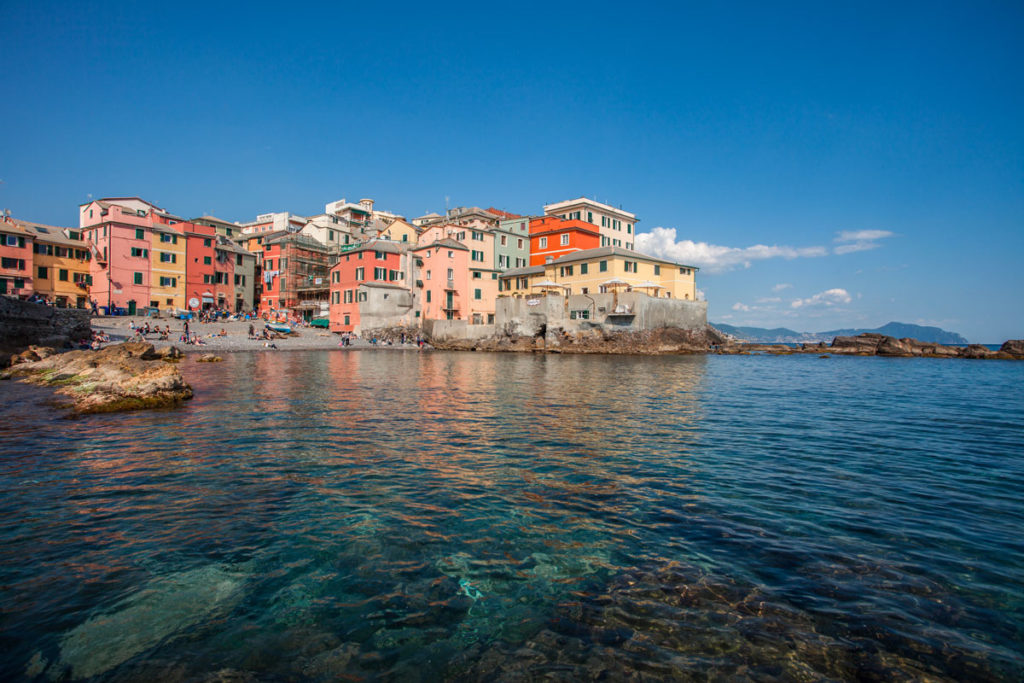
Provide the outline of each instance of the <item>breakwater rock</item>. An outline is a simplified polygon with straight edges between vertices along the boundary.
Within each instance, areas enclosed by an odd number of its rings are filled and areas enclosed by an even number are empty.
[[[71,399],[68,406],[76,413],[99,413],[171,406],[193,397],[192,389],[185,381],[175,365],[165,361],[179,357],[180,353],[173,347],[156,351],[152,344],[141,342],[127,342],[96,350],[83,350],[49,354],[38,360],[19,363],[0,375],[0,379],[18,378],[36,384],[59,387],[58,392]]]
[[[907,338],[898,339],[877,333],[864,333],[856,336],[836,336],[830,346],[823,343],[794,346],[782,344],[750,344],[732,341],[717,345],[713,352],[728,355],[758,354],[785,355],[804,353],[842,355],[982,359],[1024,359],[1024,340],[1012,340],[1005,342],[998,351],[976,344],[965,346],[949,346]]]
[[[610,330],[597,328],[575,332],[567,331],[561,328],[548,328],[536,336],[525,336],[506,333],[483,339],[473,340],[430,340],[436,349],[483,351],[592,354],[641,354],[645,355],[705,353],[716,343],[724,340],[711,328],[686,329],[674,328],[662,328],[642,331]]]
[[[61,348],[72,342],[91,339],[90,315],[88,311],[79,309],[64,309],[37,303],[33,303],[9,297],[0,297],[0,351],[13,352],[34,345]]]

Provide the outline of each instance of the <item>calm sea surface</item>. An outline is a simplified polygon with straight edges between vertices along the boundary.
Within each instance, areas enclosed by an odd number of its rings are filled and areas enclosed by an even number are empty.
[[[622,357],[427,353],[384,351],[234,354],[219,364],[182,363],[197,398],[178,410],[64,419],[43,405],[49,390],[4,381],[0,389],[0,679],[243,680],[611,678],[904,679],[1021,680],[1024,666],[1024,362],[913,359],[784,357]]]

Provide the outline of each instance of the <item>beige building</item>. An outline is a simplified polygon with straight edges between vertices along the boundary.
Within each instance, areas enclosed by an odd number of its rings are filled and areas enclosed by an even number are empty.
[[[523,295],[538,294],[544,291],[560,292],[566,295],[639,291],[656,298],[672,298],[696,301],[695,267],[649,256],[630,250],[614,247],[600,247],[574,252],[544,265],[508,270],[499,275],[499,295]]]

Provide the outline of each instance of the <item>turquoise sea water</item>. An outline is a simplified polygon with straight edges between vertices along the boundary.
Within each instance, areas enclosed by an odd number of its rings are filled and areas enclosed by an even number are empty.
[[[1024,362],[878,358],[548,356],[367,351],[234,354],[221,364],[182,364],[197,398],[177,410],[63,419],[44,406],[49,391],[6,381],[0,391],[0,678],[128,680],[468,680],[686,678],[1020,680],[1024,666]]]

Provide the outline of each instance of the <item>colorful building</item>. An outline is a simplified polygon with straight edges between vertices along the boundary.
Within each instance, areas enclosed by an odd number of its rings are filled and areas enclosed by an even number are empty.
[[[596,227],[601,237],[599,246],[609,246],[633,249],[636,225],[638,220],[634,214],[615,207],[582,197],[581,198],[556,203],[544,206],[545,215],[557,216],[567,220],[580,220]]]
[[[415,322],[414,297],[407,276],[409,269],[409,256],[404,246],[385,240],[373,240],[343,254],[330,271],[330,292],[329,329],[334,332],[353,332],[358,334],[369,327],[374,328],[390,325],[405,324],[411,325]]]
[[[267,239],[263,245],[262,290],[259,311],[266,314],[284,313],[290,316],[309,320],[316,317],[327,317],[329,313],[330,290],[329,275],[331,250],[312,238],[299,234],[287,234]]]
[[[43,296],[54,305],[60,307],[85,308],[90,304],[90,251],[83,241],[79,230],[18,221],[27,230],[33,234],[32,269],[35,277],[33,284],[35,294]]]
[[[600,247],[571,253],[551,262],[521,269],[513,269],[500,275],[500,293],[507,295],[527,295],[546,290],[559,291],[566,295],[638,290],[658,298],[673,298],[696,301],[695,275],[697,268],[615,247]],[[558,286],[543,284],[551,282]]]
[[[215,227],[189,224],[183,228],[186,245],[186,285],[185,289],[186,305],[190,310],[218,309],[218,301],[215,290],[215,278],[217,271],[215,260],[217,256],[214,244],[216,240]]]
[[[5,217],[0,220],[0,295],[14,296],[20,298],[27,298],[33,294],[33,234]]]
[[[495,236],[494,251],[494,261],[496,269],[502,271],[514,268],[526,267],[529,263],[529,252],[530,248],[529,235],[530,217],[513,217],[501,220],[498,225],[493,231]]]
[[[551,260],[555,260],[573,252],[600,247],[601,237],[599,233],[590,223],[577,219],[564,219],[558,216],[545,216],[532,219],[529,224],[530,236],[530,266],[542,265]]]
[[[417,243],[419,233],[415,227],[401,218],[392,222],[380,233],[379,238],[413,245]]]
[[[469,274],[470,248],[448,237],[434,242],[416,247],[413,251],[419,269],[416,287],[421,288],[422,296],[420,303],[423,319],[440,319],[457,320],[468,319],[469,311]]]
[[[172,310],[183,310],[187,309],[186,296],[186,239],[183,229],[184,224],[171,225],[154,224],[149,229],[150,245],[150,281],[149,306]]]
[[[131,314],[150,303],[151,270],[149,257],[151,248],[150,229],[154,223],[169,225],[177,222],[174,217],[152,204],[136,196],[95,200],[80,206],[80,225],[83,239],[91,251],[90,274],[92,279],[91,294],[101,307],[124,308]]]

